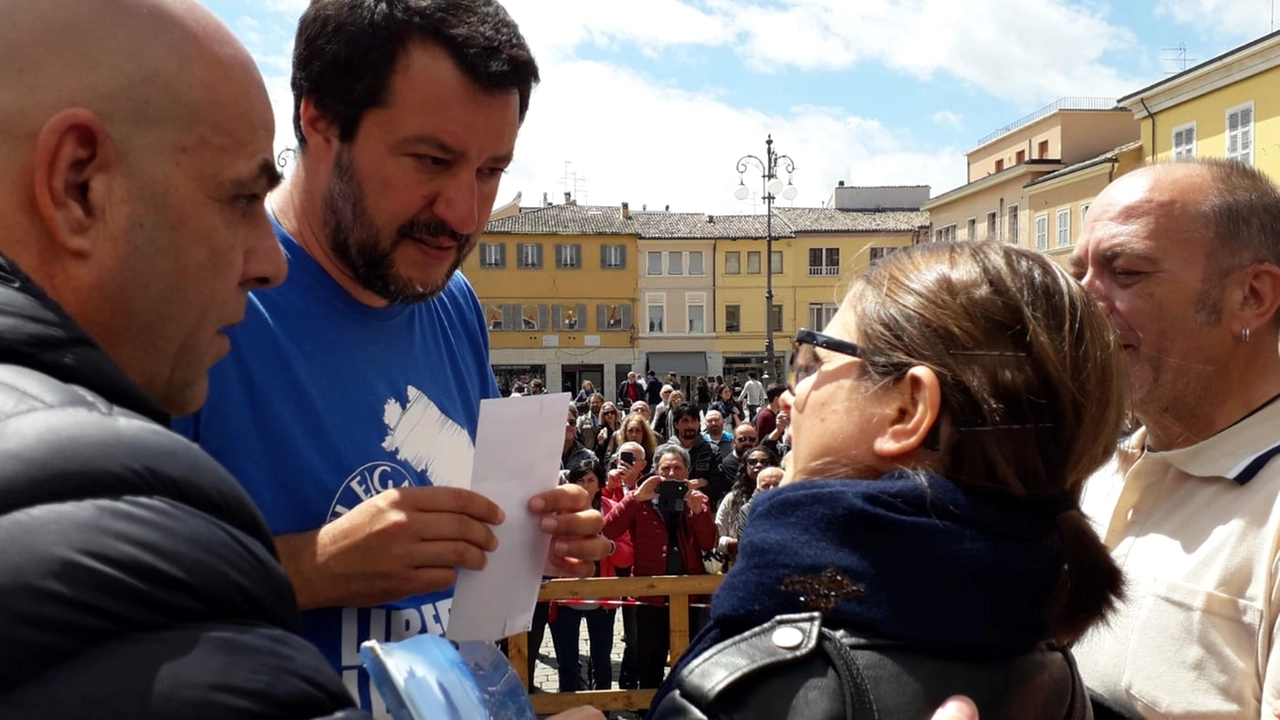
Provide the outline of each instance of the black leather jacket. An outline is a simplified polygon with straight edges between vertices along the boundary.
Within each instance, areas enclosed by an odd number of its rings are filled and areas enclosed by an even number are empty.
[[[944,650],[861,638],[823,627],[820,612],[779,616],[752,630],[730,638],[696,658],[677,677],[671,690],[649,716],[653,720],[913,720],[928,718],[950,695],[963,694],[975,699],[983,720],[1088,720],[1093,717],[1089,699],[1069,651],[1041,649],[1011,658],[988,660],[950,656]]]
[[[67,315],[5,260],[0,257],[0,718],[361,718],[346,690],[318,651],[298,635],[299,619],[292,588],[277,561],[268,528],[246,494],[217,462],[167,427],[168,419]]]

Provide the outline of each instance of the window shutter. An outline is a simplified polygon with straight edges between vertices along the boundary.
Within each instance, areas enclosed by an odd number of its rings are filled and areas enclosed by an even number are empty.
[[[499,252],[499,257],[498,268],[506,268],[506,242],[502,243],[498,244]]]
[[[627,265],[626,258],[626,246],[624,245],[617,246],[618,250],[619,262],[618,269],[625,269]]]
[[[578,304],[576,316],[577,322],[577,326],[576,331],[583,332],[587,331],[586,314],[586,304]]]
[[[553,246],[555,257],[555,268],[562,268],[566,266],[562,262],[564,258],[562,247],[565,247],[561,244],[556,244]]]
[[[519,315],[519,306],[509,304],[503,306],[504,312],[504,328],[507,330],[519,330],[519,325],[518,319]]]
[[[629,304],[625,304],[621,306],[622,330],[630,330],[632,327],[632,306]]]
[[[597,318],[596,331],[604,331],[608,329],[607,322],[607,305],[602,303],[597,305]]]
[[[573,250],[572,253],[572,260],[573,262],[572,267],[577,268],[582,268],[582,246],[580,243],[571,245]]]
[[[552,329],[555,331],[559,331],[563,329],[563,320],[561,312],[561,307],[558,305],[554,305],[551,310],[552,322]]]
[[[607,261],[609,252],[609,245],[600,245],[600,265],[601,269],[607,269],[608,267]],[[602,324],[601,328],[603,328]]]
[[[544,304],[540,304],[538,307],[538,327],[540,331],[546,331],[548,328],[548,323],[549,311],[548,306]]]
[[[535,255],[536,259],[534,267],[539,269],[543,268],[543,243],[539,243],[534,247],[536,248]]]

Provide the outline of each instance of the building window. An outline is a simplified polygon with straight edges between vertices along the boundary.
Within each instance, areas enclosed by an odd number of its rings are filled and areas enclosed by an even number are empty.
[[[1043,140],[1038,143],[1038,159],[1045,159],[1049,158],[1049,140]]]
[[[1003,171],[1004,167],[1004,159],[997,159],[995,162],[995,172],[999,173],[999,172]]]
[[[783,305],[776,304],[772,306],[770,315],[772,322],[772,328],[773,332],[784,332],[783,319]]]
[[[706,293],[686,293],[686,305],[689,333],[706,333],[705,314]]]
[[[1194,158],[1196,155],[1196,123],[1194,122],[1173,128],[1173,159]]]
[[[626,245],[603,245],[601,248],[601,265],[602,269],[626,269]]]
[[[977,231],[977,224],[976,217],[972,218],[969,218],[967,222],[967,240],[973,241],[978,239],[976,235]]]
[[[491,243],[480,243],[481,253],[480,266],[483,268],[490,268],[495,269],[505,267],[505,244]]]
[[[530,304],[520,306],[520,329],[523,331],[541,331],[545,329],[546,324],[545,315],[547,311],[546,306]]]
[[[540,269],[542,266],[542,244],[518,244],[518,252],[519,258],[518,267],[524,269]]]
[[[1041,213],[1035,217],[1035,236],[1036,248],[1040,250],[1047,250],[1048,246],[1048,231],[1049,221],[1047,213]]]
[[[683,252],[667,252],[667,258],[668,261],[667,266],[668,274],[674,276],[684,275]]]
[[[585,305],[560,304],[552,306],[552,329],[556,331],[576,331],[585,330]]]
[[[724,328],[726,333],[736,333],[740,332],[740,305],[725,305],[724,318]]]
[[[665,333],[665,294],[661,293],[654,293],[652,294],[646,294],[646,319],[649,333]]]
[[[1235,159],[1252,166],[1253,160],[1253,102],[1243,105],[1227,111],[1227,131],[1226,158]]]
[[[747,254],[747,274],[761,274],[761,252],[757,251],[749,251]]]
[[[556,246],[557,264],[557,269],[579,269],[581,266],[581,245],[577,244],[561,244]]]
[[[736,275],[741,273],[741,255],[740,251],[729,251],[725,253],[725,267],[724,271],[726,275]]]
[[[873,265],[899,249],[900,247],[887,246],[889,247],[873,247],[869,248],[869,254],[870,264]]]
[[[704,263],[704,253],[701,251],[690,251],[688,259],[688,274],[694,276],[700,276],[705,274]]]
[[[632,307],[628,304],[621,305],[611,304],[598,304],[597,309],[597,329],[601,331],[629,331],[632,327]]]
[[[1018,150],[1016,153],[1015,164],[1021,164],[1025,162],[1026,158],[1026,150]]]
[[[1062,208],[1057,211],[1056,225],[1057,239],[1057,247],[1068,247],[1071,243],[1071,237],[1070,222],[1071,214],[1069,208]]]
[[[838,310],[839,306],[833,303],[811,303],[809,306],[809,322],[807,328],[820,331],[824,329]]]
[[[935,241],[940,242],[950,242],[956,239],[957,224],[952,224],[947,226],[935,229]]]
[[[840,274],[840,248],[823,248],[817,247],[809,249],[809,276],[834,276]]]
[[[1091,203],[1081,203],[1080,210],[1080,219],[1082,226],[1084,222]]]
[[[998,236],[998,219],[996,211],[991,211],[987,213],[986,223],[987,225],[986,231],[987,235],[987,239],[996,239]]]
[[[1020,229],[1019,206],[1015,204],[1008,206],[1007,217],[1008,222],[1007,237],[1008,242],[1017,244],[1020,240]]]
[[[775,274],[783,273],[783,252],[779,250],[771,251],[771,272]]]
[[[507,306],[500,304],[487,304],[484,306],[486,318],[486,323],[490,331],[504,331],[512,329],[508,319]]]
[[[650,276],[658,276],[662,275],[663,263],[663,253],[658,251],[649,251],[647,254],[647,267],[646,274]]]

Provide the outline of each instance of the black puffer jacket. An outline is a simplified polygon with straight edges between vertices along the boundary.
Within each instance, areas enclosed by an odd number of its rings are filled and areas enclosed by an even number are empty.
[[[299,619],[293,592],[277,560],[266,524],[234,479],[203,451],[168,429],[167,418],[69,317],[9,263],[0,257],[0,718],[361,718],[349,695],[318,651],[298,635]]]

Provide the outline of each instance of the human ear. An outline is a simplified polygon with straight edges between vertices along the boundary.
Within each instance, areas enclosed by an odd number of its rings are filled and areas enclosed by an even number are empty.
[[[33,160],[33,187],[36,210],[55,245],[74,255],[87,256],[94,250],[96,233],[109,218],[107,208],[111,178],[116,165],[112,144],[100,119],[91,111],[81,108],[72,108],[58,113],[48,120],[37,135]]]
[[[326,115],[315,106],[314,98],[309,96],[302,99],[299,106],[299,114],[302,131],[306,141],[306,146],[309,152],[313,148],[326,153],[334,153],[340,143],[340,135],[337,125]]]
[[[1251,332],[1256,332],[1269,323],[1280,307],[1280,268],[1270,263],[1258,263],[1245,270],[1241,289],[1240,304],[1236,311],[1235,327],[1231,328],[1234,336],[1241,336],[1243,328],[1249,328]]]
[[[906,376],[892,386],[882,388],[881,392],[888,393],[890,399],[883,415],[888,419],[873,441],[873,450],[877,455],[887,458],[898,458],[924,447],[931,430],[940,421],[941,389],[937,376],[932,369],[922,366],[915,366],[908,371]]]

